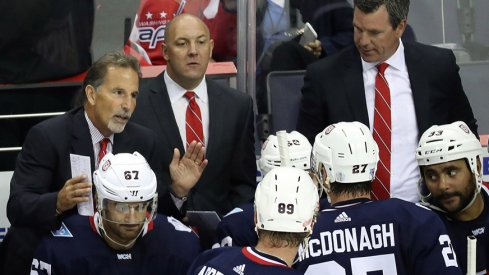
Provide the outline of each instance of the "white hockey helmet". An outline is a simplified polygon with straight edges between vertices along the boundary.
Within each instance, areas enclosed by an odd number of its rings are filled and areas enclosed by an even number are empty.
[[[144,157],[137,152],[131,153],[121,153],[114,155],[111,153],[106,154],[100,163],[98,168],[93,175],[93,180],[96,188],[97,208],[98,212],[104,217],[104,210],[108,200],[115,202],[126,203],[135,203],[140,202],[148,204],[146,222],[148,222],[155,217],[157,206],[157,178]]]
[[[256,228],[271,231],[300,233],[305,232],[311,233],[313,223],[319,207],[319,198],[317,188],[306,171],[300,169],[287,167],[276,167],[266,174],[262,182],[258,184],[255,194],[255,209],[257,217]]]
[[[291,167],[300,168],[298,169],[306,170],[310,169],[310,157],[312,146],[305,136],[295,130],[290,133],[287,133],[287,141],[289,152]],[[275,167],[281,166],[281,161],[277,135],[269,135],[262,147],[261,154],[259,161],[259,167],[263,175],[265,175]]]
[[[456,160],[466,159],[471,171],[474,175],[476,180],[476,191],[474,197],[480,190],[482,182],[482,177],[477,168],[477,158],[481,159],[482,149],[479,139],[473,134],[468,126],[463,121],[458,121],[450,124],[438,125],[434,125],[424,132],[420,139],[416,153],[416,158],[421,170],[423,166],[443,163]],[[425,185],[423,180],[420,181],[419,189],[423,202],[431,195]]]
[[[320,171],[321,163],[325,168],[330,182],[353,183],[371,181],[374,179],[379,157],[379,151],[377,146],[368,127],[359,122],[341,122],[339,123],[330,125],[316,136],[311,155],[311,170],[322,179]]]

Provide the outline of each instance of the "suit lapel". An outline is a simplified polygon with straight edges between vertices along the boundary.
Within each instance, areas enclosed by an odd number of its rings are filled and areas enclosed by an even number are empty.
[[[93,172],[95,170],[94,161],[94,155],[92,142],[90,133],[87,121],[86,121],[83,107],[78,110],[74,112],[73,119],[73,126],[72,139],[73,137],[72,146],[72,151],[71,153],[85,156],[89,156],[91,161],[91,168]]]
[[[429,115],[430,114],[424,110],[430,110],[429,101],[429,87],[428,78],[424,75],[426,72],[423,68],[423,60],[416,54],[414,50],[413,45],[405,43],[404,46],[404,50],[405,60],[409,76],[413,98],[414,104],[417,123],[421,133],[422,129],[427,129],[431,126],[433,122]]]
[[[161,129],[159,131],[162,135],[166,136],[171,145],[179,148],[180,152],[185,152],[184,147],[177,124],[175,118],[169,97],[164,79],[163,72],[157,77],[156,81],[152,82],[152,86],[149,88],[150,94],[151,108],[155,113],[157,118],[165,118],[163,119],[158,119],[159,125]]]
[[[223,98],[221,95],[223,92],[214,82],[206,80],[207,84],[207,90],[209,102],[209,137],[207,137],[206,159],[218,159],[218,156],[214,156],[214,154],[219,154],[219,148],[218,144],[220,144],[223,133],[225,121],[221,110],[222,106],[225,106],[226,102],[223,102]]]
[[[350,111],[353,115],[353,119],[362,123],[368,126],[369,122],[368,114],[365,97],[365,93],[363,81],[363,71],[361,63],[361,59],[359,54],[355,47],[351,48],[352,53],[348,55],[348,59],[346,59],[341,69],[344,70],[343,77],[343,81],[345,86],[346,96],[350,107]]]
[[[128,135],[124,135],[121,133],[117,134],[114,134],[114,141],[112,151],[113,154],[117,154],[120,153],[125,152],[126,147],[130,147],[129,145],[131,144],[131,140],[126,137]],[[132,151],[128,151],[127,153],[132,153]],[[123,130],[126,131],[126,130],[127,129]]]

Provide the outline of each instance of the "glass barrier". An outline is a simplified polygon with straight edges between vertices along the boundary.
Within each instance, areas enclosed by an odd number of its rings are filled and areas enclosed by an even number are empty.
[[[253,96],[257,105],[257,113],[268,113],[266,94],[266,75],[273,70],[291,70],[304,69],[307,64],[352,44],[352,0],[322,1],[288,0],[251,0],[247,1],[227,0],[169,0],[160,2],[171,2],[178,7],[185,2],[182,12],[190,12],[199,16],[208,24],[215,42],[214,59],[218,61],[234,61],[238,69],[238,88]],[[411,28],[410,37],[422,43],[440,46],[452,49],[461,68],[462,81],[479,123],[480,133],[489,133],[489,117],[485,111],[484,103],[489,101],[488,90],[489,82],[489,1],[483,0],[411,0],[411,4],[408,22]],[[133,18],[142,2],[127,0],[113,1],[105,0],[96,0],[96,11],[93,47],[94,59],[111,49],[119,49],[128,41],[124,40],[124,18]],[[300,44],[300,34],[305,22],[309,22],[318,35],[321,45],[321,54],[316,56]],[[169,18],[175,11],[165,9],[152,13],[153,18],[165,15]],[[254,41],[256,54],[251,54],[250,48],[246,44]],[[161,32],[158,37],[155,32],[147,38],[155,40],[161,39]],[[332,21],[330,17],[337,18],[336,14],[340,14],[344,21]],[[337,36],[336,40],[329,42],[324,37]],[[249,8],[254,8],[254,16],[250,16]],[[256,18],[252,25],[250,18]],[[143,13],[147,17],[151,14]]]

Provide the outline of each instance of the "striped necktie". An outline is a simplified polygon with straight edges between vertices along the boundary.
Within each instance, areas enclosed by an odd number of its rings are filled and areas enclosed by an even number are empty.
[[[201,113],[200,109],[195,99],[195,93],[192,91],[188,91],[183,95],[187,98],[189,102],[186,112],[186,146],[188,147],[191,142],[195,140],[200,143],[204,144],[203,126],[202,122]]]
[[[377,167],[376,177],[372,183],[372,199],[379,200],[388,199],[390,196],[391,161],[391,99],[389,86],[385,78],[384,73],[389,64],[382,63],[377,66],[378,72],[375,81],[375,96],[374,119],[374,127],[373,136],[379,147],[379,156],[380,160]]]
[[[100,163],[100,162],[106,154],[107,152],[107,146],[110,141],[108,138],[104,138],[99,142],[100,144],[100,148],[98,156],[98,163]]]

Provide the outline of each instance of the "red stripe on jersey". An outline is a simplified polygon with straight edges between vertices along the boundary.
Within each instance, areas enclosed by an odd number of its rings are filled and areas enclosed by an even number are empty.
[[[286,264],[275,261],[271,259],[269,259],[254,252],[251,248],[252,247],[243,247],[242,250],[243,255],[252,261],[262,265],[271,266],[278,266],[282,267],[289,268]]]
[[[94,232],[98,232],[97,227],[95,224],[94,217],[95,216],[91,216],[90,215],[89,220],[91,227],[94,231]]]
[[[148,223],[147,228],[147,232],[149,232],[153,230],[154,226],[154,221],[152,220]]]

